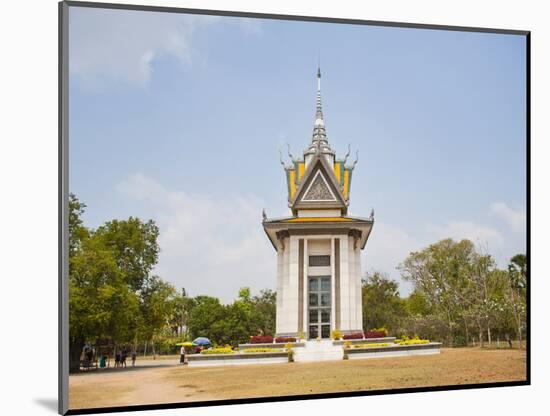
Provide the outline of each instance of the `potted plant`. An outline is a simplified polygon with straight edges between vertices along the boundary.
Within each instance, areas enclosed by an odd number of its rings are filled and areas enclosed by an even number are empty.
[[[292,344],[288,343],[285,346],[286,350],[287,348],[288,361],[289,363],[294,362],[293,353]]]
[[[350,341],[345,341],[343,345],[343,358],[344,360],[348,360],[349,359],[348,352],[349,347],[350,349],[351,343]]]

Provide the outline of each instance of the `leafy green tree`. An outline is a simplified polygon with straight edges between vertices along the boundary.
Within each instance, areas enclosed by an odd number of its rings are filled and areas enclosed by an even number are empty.
[[[126,285],[122,271],[118,268],[111,252],[103,244],[102,240],[93,235],[83,241],[80,249],[73,255],[69,275],[69,306],[70,366],[72,371],[78,371],[80,355],[83,345],[87,342],[94,342],[100,338],[108,338],[115,342],[125,342],[131,339],[137,325],[136,319],[139,309],[139,298]]]
[[[131,217],[127,220],[113,220],[106,223],[98,228],[95,233],[99,238],[103,239],[105,246],[111,251],[119,269],[123,271],[125,280],[132,290],[137,291],[141,290],[146,283],[151,271],[158,261],[159,247],[157,240],[160,231],[152,219],[144,223],[139,218]]]
[[[170,284],[164,281],[157,276],[151,276],[146,282],[140,294],[141,323],[140,330],[140,334],[146,341],[150,339],[153,349],[153,354],[155,354],[155,339],[168,325],[174,314],[174,301],[177,295],[175,288]]]
[[[250,335],[262,334],[263,335],[275,335],[276,313],[276,292],[272,290],[262,290],[259,295],[254,296],[252,299],[252,303],[251,322],[252,332]]]
[[[107,339],[114,343],[128,343],[136,339],[138,335],[152,336],[157,333],[165,326],[170,317],[174,291],[171,286],[156,277],[150,277],[150,273],[157,261],[159,249],[157,241],[158,229],[153,221],[144,222],[137,218],[131,217],[127,220],[114,220],[106,223],[94,231],[83,226],[82,216],[87,206],[72,193],[69,198],[69,278],[70,370],[78,371],[80,354],[85,343],[93,343],[100,339]]]
[[[466,332],[466,340],[468,336],[467,332],[468,324],[468,310],[471,305],[471,289],[472,261],[476,254],[473,242],[466,240],[456,242],[451,239],[445,239],[431,245],[421,251],[411,253],[399,267],[403,278],[413,283],[416,290],[423,294],[434,308],[434,312],[447,321],[447,330],[446,339],[448,344],[452,345],[456,328],[461,324]]]
[[[188,322],[191,311],[195,307],[196,303],[195,299],[187,296],[184,290],[182,293],[176,296],[173,301],[173,314],[170,322],[170,326],[173,332],[182,336],[182,341],[187,340],[189,333]]]
[[[526,311],[527,281],[527,257],[523,254],[518,254],[511,259],[508,268],[508,274],[509,278],[508,283],[508,288],[507,304],[513,315],[515,327],[519,348],[521,348],[522,337],[522,333],[525,327]]]
[[[75,194],[71,193],[69,195],[69,237],[69,258],[71,258],[81,247],[83,241],[89,236],[89,232],[87,228],[83,226],[83,222],[81,217],[85,211],[86,205],[80,201],[78,199]]]
[[[367,274],[362,284],[363,314],[363,329],[366,331],[376,328],[385,327],[391,333],[395,333],[400,327],[401,322],[407,315],[405,304],[399,295],[397,282],[388,278],[387,276],[379,272]]]
[[[198,296],[194,298],[195,302],[195,306],[190,313],[188,324],[190,334],[192,339],[201,336],[209,338],[213,342],[218,343],[222,336],[220,326],[215,326],[219,321],[223,321],[225,317],[225,309],[218,299],[210,296]]]
[[[413,291],[404,301],[405,305],[405,309],[408,315],[415,316],[425,316],[430,315],[433,311],[433,309],[425,295],[421,292],[417,290],[413,290]]]

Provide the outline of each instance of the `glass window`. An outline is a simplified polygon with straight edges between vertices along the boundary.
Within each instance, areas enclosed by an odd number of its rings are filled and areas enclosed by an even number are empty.
[[[318,289],[318,278],[310,278],[309,281],[309,290],[312,291],[317,291]]]
[[[316,293],[310,293],[309,296],[309,306],[318,306],[318,294]]]
[[[330,306],[330,293],[322,293],[321,296],[321,306]],[[311,303],[310,304],[311,306]]]
[[[321,290],[324,291],[330,291],[331,287],[331,285],[330,278],[326,277],[328,278],[322,278],[321,281]]]
[[[311,325],[309,328],[309,337],[312,338],[317,338],[319,335],[318,330],[318,326],[316,325]]]
[[[318,323],[318,309],[314,309],[309,311],[309,322],[312,323]]]
[[[312,255],[310,256],[309,257],[309,266],[312,267],[323,267],[330,266],[330,255]]]
[[[321,309],[321,322],[324,323],[330,323],[330,309]]]
[[[322,325],[321,330],[321,337],[324,338],[329,338],[330,336],[330,325]]]

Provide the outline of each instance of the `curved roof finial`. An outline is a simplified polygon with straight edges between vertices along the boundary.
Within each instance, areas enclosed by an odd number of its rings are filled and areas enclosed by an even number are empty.
[[[283,157],[281,149],[280,148],[278,149],[280,158],[280,164],[284,167],[282,168],[286,168],[286,166],[283,160]]]
[[[348,150],[344,158],[343,163],[345,164],[350,154],[351,146],[352,145],[348,144]]]
[[[358,149],[356,152],[356,158],[351,167],[352,170],[356,165],[358,161],[358,157],[359,151]]]
[[[294,157],[291,153],[291,151],[289,143],[287,141],[286,146],[287,144],[287,151],[288,155],[292,162],[293,161],[294,163],[295,159]]]

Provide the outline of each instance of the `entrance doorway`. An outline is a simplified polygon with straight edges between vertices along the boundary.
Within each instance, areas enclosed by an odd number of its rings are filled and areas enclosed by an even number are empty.
[[[330,338],[331,310],[331,281],[330,276],[317,276],[313,277],[308,277],[308,339],[315,339],[319,337],[324,338]]]

